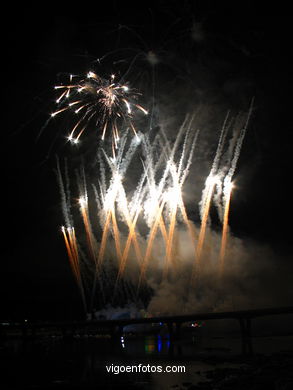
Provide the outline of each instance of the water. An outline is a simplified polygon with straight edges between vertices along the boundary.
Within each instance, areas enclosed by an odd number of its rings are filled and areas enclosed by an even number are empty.
[[[208,381],[206,374],[217,368],[233,367],[239,368],[246,362],[238,358],[241,350],[241,342],[237,334],[226,336],[205,335],[205,331],[198,330],[184,335],[180,341],[170,342],[168,334],[159,335],[131,336],[126,335],[115,340],[105,337],[76,337],[67,340],[60,337],[45,337],[35,340],[27,340],[13,339],[2,341],[0,352],[2,362],[1,366],[0,387],[4,389],[16,388],[23,389],[75,389],[121,388],[123,384],[128,389],[156,389],[181,388]],[[253,341],[255,352],[260,353],[271,353],[289,349],[293,350],[293,336],[255,337]],[[185,372],[168,373],[164,372],[153,372],[159,365],[163,371],[168,366],[176,367],[180,366],[184,367]],[[116,373],[118,368],[129,366],[138,369],[140,364],[140,372],[132,372]]]

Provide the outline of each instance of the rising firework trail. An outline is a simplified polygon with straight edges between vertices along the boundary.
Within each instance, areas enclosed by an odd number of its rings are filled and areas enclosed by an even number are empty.
[[[250,105],[248,113],[245,120],[239,115],[237,126],[241,128],[240,129],[238,137],[236,141],[235,147],[232,158],[230,163],[230,167],[225,177],[223,187],[224,187],[223,194],[223,220],[222,237],[220,253],[219,260],[219,271],[220,277],[223,275],[224,269],[225,254],[226,250],[228,233],[228,221],[230,205],[231,198],[231,194],[233,187],[232,179],[234,175],[240,155],[242,146],[246,133],[249,121],[252,114],[254,102],[254,98],[253,98]]]
[[[138,208],[135,216],[129,227],[129,232],[121,260],[118,273],[117,280],[118,281],[123,275],[126,265],[126,263],[130,248],[132,242],[134,243],[136,251],[140,260],[140,264],[142,261],[142,257],[138,243],[135,230],[138,217],[142,209]]]
[[[228,226],[228,219],[232,186],[231,181],[236,169],[238,160],[240,156],[241,149],[253,108],[253,103],[254,99],[252,99],[248,113],[240,113],[235,120],[230,119],[230,113],[228,112],[221,130],[217,148],[213,163],[208,177],[206,181],[200,204],[201,225],[197,244],[195,261],[191,279],[191,283],[195,284],[195,279],[200,277],[200,266],[202,253],[206,231],[213,194],[216,187],[221,195],[223,184],[224,188],[222,199],[222,206],[219,205],[218,196],[214,196],[215,205],[218,207],[220,220],[221,218],[223,222],[223,227],[220,257],[220,266],[223,270],[227,240]],[[221,166],[221,159],[223,155],[227,136],[231,129],[233,132],[235,141],[231,143],[227,152],[228,156],[224,167]],[[221,179],[225,175],[223,183]]]
[[[156,236],[162,212],[165,204],[165,200],[162,200],[160,205],[158,209],[156,209],[157,213],[156,212],[157,216],[156,219],[155,219],[149,234],[148,239],[147,246],[143,262],[141,265],[141,269],[140,274],[138,285],[138,293],[142,282],[145,281],[145,276],[148,265],[150,258],[153,246],[154,240]]]
[[[64,184],[64,180],[61,172],[59,160],[57,158],[57,166],[56,171],[57,179],[60,191],[61,203],[62,211],[63,213],[63,217],[65,221],[66,227],[71,227],[73,224],[73,222],[71,214],[71,204],[70,193],[68,185],[69,183],[68,176],[67,163],[65,163],[65,174],[66,184]]]
[[[209,215],[212,198],[214,191],[215,187],[219,181],[218,172],[220,161],[222,155],[229,126],[228,127],[229,112],[228,112],[225,119],[221,130],[216,152],[211,169],[209,175],[206,180],[205,185],[200,203],[200,208],[201,224],[195,255],[195,260],[191,277],[191,283],[194,284],[196,276],[198,279],[200,272],[200,266],[202,253],[206,231]]]
[[[208,221],[212,198],[214,192],[215,186],[220,182],[219,178],[218,173],[220,161],[223,151],[227,134],[229,127],[228,122],[230,113],[228,112],[225,119],[221,130],[216,152],[210,172],[207,178],[205,183],[205,187],[202,193],[202,197],[199,205],[200,207],[201,225],[198,239],[195,254],[195,259],[191,276],[191,284],[195,284],[195,278],[198,278],[200,274],[201,260],[207,225]]]
[[[212,196],[213,194],[214,188],[218,179],[216,176],[208,176],[205,185],[205,196],[203,200],[203,206],[202,204],[203,212],[201,222],[200,230],[197,243],[195,255],[195,260],[191,276],[191,284],[193,285],[200,275],[201,269],[201,260],[204,242],[206,231],[207,225],[210,209]]]
[[[225,180],[224,185],[224,215],[223,219],[222,236],[220,252],[219,259],[219,271],[220,277],[222,277],[224,270],[224,262],[225,258],[227,241],[228,231],[229,226],[228,225],[228,221],[230,206],[231,195],[233,187],[233,185],[229,180]]]
[[[85,294],[81,275],[80,268],[79,259],[79,255],[76,238],[74,228],[72,228],[68,227],[66,230],[63,226],[62,231],[70,263],[73,273],[76,279],[77,283],[79,287],[85,312],[87,311],[87,307]]]
[[[94,238],[92,232],[89,216],[88,203],[87,196],[84,195],[79,198],[80,210],[82,217],[85,229],[88,246],[89,255],[93,262],[96,264],[96,256],[95,251]]]

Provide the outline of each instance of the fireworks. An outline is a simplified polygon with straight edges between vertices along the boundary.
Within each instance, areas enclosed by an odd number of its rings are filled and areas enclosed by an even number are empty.
[[[82,134],[89,128],[93,128],[101,133],[101,138],[103,141],[110,130],[114,147],[117,148],[120,137],[120,130],[123,124],[130,128],[135,135],[137,133],[133,122],[134,111],[139,111],[146,115],[148,114],[147,110],[137,103],[138,94],[126,84],[119,84],[116,80],[115,75],[111,75],[109,79],[105,79],[90,70],[84,78],[70,75],[69,83],[55,86],[55,90],[60,92],[56,100],[57,108],[51,115],[51,118],[66,111],[70,111],[76,118],[73,126],[69,132],[67,139],[74,144],[78,143]]]
[[[85,78],[70,76],[70,83],[54,87],[60,92],[56,101],[58,106],[52,117],[70,110],[77,118],[68,136],[69,141],[77,143],[83,133],[91,128],[98,129],[103,141],[110,130],[112,138],[112,153],[108,152],[106,145],[97,145],[97,176],[89,182],[83,167],[77,177],[78,196],[72,199],[67,165],[63,176],[58,163],[57,173],[61,194],[63,214],[66,226],[61,229],[72,270],[79,286],[86,311],[96,305],[101,306],[124,290],[127,297],[138,298],[141,290],[148,285],[150,273],[164,282],[177,272],[186,260],[182,254],[177,241],[179,232],[184,232],[189,239],[189,260],[190,287],[195,290],[204,266],[205,241],[210,222],[210,210],[214,205],[223,227],[218,260],[219,275],[223,275],[228,237],[228,220],[233,178],[252,109],[252,103],[248,112],[233,117],[228,113],[221,129],[215,156],[206,180],[199,205],[200,226],[190,219],[183,200],[183,188],[191,168],[200,133],[195,126],[195,116],[187,115],[179,129],[175,140],[171,142],[162,127],[156,134],[143,133],[135,129],[133,122],[134,110],[147,114],[146,110],[136,102],[138,95],[126,84],[119,84],[113,75],[107,80],[90,71]],[[132,180],[132,188],[128,188],[124,181],[131,176],[130,170],[135,167],[136,178]]]
[[[219,262],[220,272],[220,276],[222,276],[224,269],[224,264],[226,248],[227,244],[228,226],[228,220],[230,205],[231,195],[233,187],[233,183],[229,180],[229,177],[225,179],[224,186],[224,215],[223,220],[222,239],[220,253]]]

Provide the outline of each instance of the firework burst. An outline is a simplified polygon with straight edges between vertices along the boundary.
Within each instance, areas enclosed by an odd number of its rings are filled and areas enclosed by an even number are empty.
[[[120,129],[124,127],[130,128],[136,136],[137,132],[133,122],[134,113],[139,111],[146,115],[148,114],[147,110],[137,103],[139,93],[132,89],[126,84],[120,84],[116,79],[115,75],[111,75],[108,79],[102,78],[92,71],[89,71],[85,77],[81,77],[70,75],[69,79],[69,83],[55,86],[55,90],[60,92],[56,100],[57,108],[51,115],[51,118],[66,111],[70,111],[76,118],[73,126],[70,130],[68,136],[68,140],[74,144],[78,143],[82,134],[88,129],[93,128],[101,135],[103,141],[110,131],[112,138],[112,144],[114,148],[118,148],[118,143],[120,139]]]

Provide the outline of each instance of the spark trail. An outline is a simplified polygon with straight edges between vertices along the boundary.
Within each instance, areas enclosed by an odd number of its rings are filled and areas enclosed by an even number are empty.
[[[94,244],[92,231],[88,214],[87,196],[83,196],[79,198],[80,210],[82,217],[85,229],[87,241],[88,243],[88,248],[90,256],[91,257],[93,262],[96,263],[96,259],[95,248]]]
[[[220,253],[219,260],[219,270],[220,278],[223,274],[224,270],[225,255],[227,243],[228,229],[228,221],[232,189],[233,189],[232,179],[234,175],[240,155],[242,146],[246,133],[249,121],[251,117],[253,109],[254,102],[254,98],[252,98],[249,109],[245,119],[244,115],[239,115],[238,120],[236,123],[236,127],[240,128],[239,135],[236,142],[235,147],[228,172],[224,180],[223,203],[223,207],[224,211],[223,220],[222,237]]]
[[[195,260],[192,272],[191,278],[191,282],[192,286],[195,282],[195,279],[199,277],[200,274],[201,260],[202,253],[205,236],[206,230],[209,214],[211,202],[212,197],[217,178],[212,176],[209,176],[206,181],[205,195],[203,205],[203,211],[200,229],[197,244],[195,255]]]
[[[152,250],[155,237],[157,233],[158,226],[160,221],[162,211],[165,204],[165,200],[162,200],[160,205],[158,209],[157,210],[157,216],[150,231],[150,233],[148,237],[147,246],[145,254],[141,268],[139,280],[138,285],[138,291],[139,291],[142,281],[144,281],[147,268],[150,258]]]
[[[233,188],[233,184],[229,181],[226,181],[226,183],[224,183],[224,215],[223,219],[222,236],[220,252],[219,259],[219,274],[221,278],[223,276],[224,268],[224,264],[226,249],[227,242],[228,228],[228,223],[229,211],[230,207],[231,193]]]
[[[80,269],[78,249],[75,234],[74,228],[67,228],[67,233],[64,227],[62,227],[62,231],[67,251],[73,273],[76,279],[77,283],[79,287],[85,312],[87,311],[87,307],[85,294],[81,276]]]

